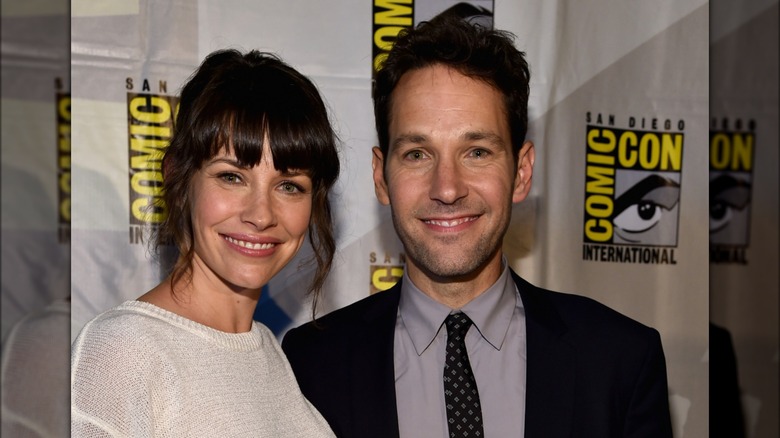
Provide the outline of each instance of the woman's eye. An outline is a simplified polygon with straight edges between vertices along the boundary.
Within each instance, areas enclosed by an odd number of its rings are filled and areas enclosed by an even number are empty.
[[[227,173],[222,173],[218,175],[220,179],[226,182],[231,184],[235,184],[241,182],[241,177],[234,173],[225,172]]]
[[[302,192],[302,191],[301,187],[294,183],[290,182],[285,182],[281,184],[281,190],[286,193],[295,193]]]

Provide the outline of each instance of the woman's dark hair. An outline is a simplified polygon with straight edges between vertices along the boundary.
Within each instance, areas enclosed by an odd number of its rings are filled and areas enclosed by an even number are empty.
[[[331,266],[336,247],[328,193],[339,175],[340,166],[336,144],[337,138],[330,123],[325,105],[315,85],[307,78],[272,54],[253,51],[243,54],[236,50],[219,50],[208,55],[182,89],[172,137],[163,159],[163,197],[168,216],[157,230],[155,245],[159,252],[163,244],[174,243],[179,251],[179,257],[171,273],[171,285],[190,275],[193,256],[193,233],[190,215],[191,201],[188,197],[192,178],[205,162],[224,150],[233,153],[241,166],[251,167],[261,163],[264,143],[268,139],[275,169],[282,171],[294,169],[306,172],[312,180],[312,213],[308,234],[317,266],[309,291],[314,294],[312,312],[316,310],[317,299]]]
[[[530,72],[524,53],[517,50],[513,44],[514,35],[508,32],[490,29],[463,19],[455,12],[439,14],[429,21],[420,23],[416,28],[401,31],[386,59],[378,68],[373,86],[374,109],[379,146],[383,154],[387,156],[389,145],[390,110],[392,103],[392,93],[403,75],[408,72],[435,65],[443,65],[452,68],[466,76],[483,81],[500,92],[504,99],[515,159],[526,137],[528,121],[527,109],[528,105]]]

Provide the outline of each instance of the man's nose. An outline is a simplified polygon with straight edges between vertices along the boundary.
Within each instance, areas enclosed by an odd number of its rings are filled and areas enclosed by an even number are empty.
[[[430,198],[445,204],[453,204],[468,194],[468,188],[460,165],[455,159],[445,158],[439,158],[431,171],[429,194]]]

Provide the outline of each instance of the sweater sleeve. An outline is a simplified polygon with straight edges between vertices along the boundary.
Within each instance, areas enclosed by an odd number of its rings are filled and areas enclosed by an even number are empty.
[[[71,355],[71,437],[153,436],[153,413],[151,387],[149,376],[151,369],[148,348],[140,348],[144,341],[121,330],[106,330],[87,325],[73,344]]]

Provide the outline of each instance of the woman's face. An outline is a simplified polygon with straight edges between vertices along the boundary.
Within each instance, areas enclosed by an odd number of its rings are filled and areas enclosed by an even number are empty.
[[[191,214],[194,254],[192,264],[193,285],[199,288],[199,281],[225,284],[234,291],[259,290],[292,259],[303,243],[310,222],[312,199],[312,182],[309,176],[300,171],[280,172],[274,168],[267,140],[263,158],[257,166],[249,168],[240,165],[233,154],[223,150],[205,163],[194,175],[190,186]]]

